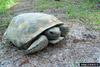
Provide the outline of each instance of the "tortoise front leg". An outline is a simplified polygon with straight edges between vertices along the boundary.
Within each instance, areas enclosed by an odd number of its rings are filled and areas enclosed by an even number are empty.
[[[61,25],[60,28],[61,32],[61,36],[64,37],[68,34],[69,30],[69,28],[65,25]]]
[[[41,35],[36,41],[32,43],[30,47],[27,49],[25,54],[30,54],[38,51],[41,50],[48,45],[48,40],[46,36],[45,35]]]

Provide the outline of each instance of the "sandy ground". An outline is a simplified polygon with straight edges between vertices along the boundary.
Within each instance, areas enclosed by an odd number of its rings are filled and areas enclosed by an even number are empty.
[[[59,42],[58,44],[53,45],[49,44],[47,48],[43,49],[43,50],[38,52],[31,55],[24,55],[24,53],[16,48],[17,47],[12,46],[6,47],[2,47],[2,44],[1,47],[3,48],[0,48],[0,67],[80,67],[79,64],[80,63],[89,62],[96,63],[94,62],[99,63],[100,63],[100,31],[90,30],[88,29],[90,28],[86,28],[81,21],[74,19],[75,20],[70,20],[66,19],[65,11],[61,9],[47,9],[49,10],[44,10],[44,13],[47,13],[55,15],[57,17],[67,25],[70,29],[69,33],[66,37],[66,38],[63,42]],[[34,1],[33,0],[29,0],[27,3],[25,0],[22,0],[22,2],[23,4],[21,4],[12,8],[10,13],[12,17],[17,14],[23,13],[26,12],[35,12],[37,11],[33,9],[33,6],[31,7],[30,3],[34,3]],[[22,5],[24,4],[28,4],[30,5]],[[1,33],[0,35],[2,35]]]

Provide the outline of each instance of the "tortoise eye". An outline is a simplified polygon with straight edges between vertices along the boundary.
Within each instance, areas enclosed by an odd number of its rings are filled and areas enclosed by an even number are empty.
[[[54,32],[50,31],[50,34],[54,34]]]

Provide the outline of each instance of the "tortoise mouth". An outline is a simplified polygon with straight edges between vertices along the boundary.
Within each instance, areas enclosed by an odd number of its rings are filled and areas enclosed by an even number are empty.
[[[58,39],[54,40],[50,40],[49,43],[54,44],[55,44],[63,40],[65,38],[63,37],[59,37]]]
[[[50,40],[54,40],[58,39],[61,35],[61,31],[60,31],[59,27],[55,27],[51,28],[44,32],[44,36],[45,34],[49,41]]]

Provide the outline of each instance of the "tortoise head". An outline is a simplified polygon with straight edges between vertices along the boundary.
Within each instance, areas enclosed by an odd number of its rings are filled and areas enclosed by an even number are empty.
[[[61,32],[59,28],[60,27],[53,27],[45,31],[45,35],[47,36],[48,40],[55,40],[59,38],[61,34]]]

